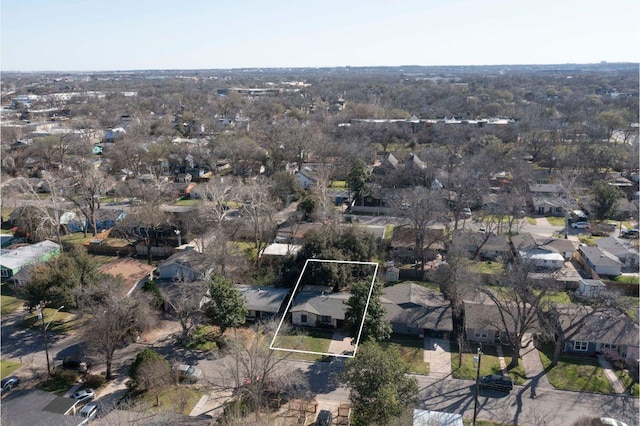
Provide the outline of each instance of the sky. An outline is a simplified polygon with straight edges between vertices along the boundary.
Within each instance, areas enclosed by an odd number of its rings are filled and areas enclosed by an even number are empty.
[[[0,0],[0,70],[5,71],[99,71],[153,69],[218,69],[241,68],[430,65],[478,65],[640,62],[640,0],[269,0]]]

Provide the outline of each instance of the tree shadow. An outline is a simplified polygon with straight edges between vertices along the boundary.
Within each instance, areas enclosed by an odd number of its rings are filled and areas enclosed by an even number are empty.
[[[334,360],[330,362],[316,362],[310,365],[308,369],[303,374],[308,381],[310,391],[314,393],[321,394],[328,393],[339,388],[339,382],[338,377],[342,369],[344,361],[340,358],[334,358]]]

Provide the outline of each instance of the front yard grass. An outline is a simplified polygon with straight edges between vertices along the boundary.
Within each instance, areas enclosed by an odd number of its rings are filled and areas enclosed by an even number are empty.
[[[333,330],[315,329],[294,329],[292,335],[285,335],[278,333],[276,340],[274,342],[274,346],[283,349],[290,349],[313,352],[324,353],[328,353],[329,347],[333,334]],[[291,357],[297,359],[312,361],[319,361],[323,356],[315,354],[291,352]]]
[[[588,357],[561,356],[557,366],[550,368],[551,360],[553,356],[553,349],[550,345],[546,345],[539,351],[541,360],[543,365],[547,371],[547,376],[551,384],[557,389],[582,392],[594,392],[606,394],[614,394],[614,388],[606,376],[603,369],[599,365],[596,359]]]
[[[82,320],[81,317],[75,314],[61,311],[56,313],[56,309],[48,308],[44,308],[44,321],[45,325],[52,321],[47,329],[48,332],[61,333],[68,333],[79,326]],[[39,314],[39,310],[35,310],[25,317],[21,324],[22,328],[34,328],[42,331],[42,319],[38,318]]]
[[[412,373],[418,374],[429,375],[430,367],[428,363],[424,362],[424,340],[419,338],[413,338],[410,336],[392,336],[389,342],[385,342],[381,343],[381,346],[386,347],[393,345],[397,347],[400,352],[402,360],[409,366]]]
[[[551,217],[546,217],[546,218],[550,225],[555,226],[565,226],[566,224],[566,219],[563,217],[549,216]]]
[[[525,219],[529,225],[535,225],[537,224],[537,220],[535,218],[527,216]]]
[[[86,237],[83,232],[77,232],[75,233],[71,233],[61,236],[61,240],[63,243],[76,244],[83,244],[89,241],[94,238],[90,231]]]
[[[5,377],[9,376],[15,371],[19,368],[20,368],[22,364],[20,362],[16,361],[4,360],[0,360],[0,379],[4,379]]]
[[[171,412],[178,412],[188,416],[203,395],[207,393],[204,389],[198,386],[173,385],[165,388],[159,393],[159,405],[156,405],[156,396],[146,392],[139,395],[133,402],[135,408],[151,414]]]
[[[453,377],[459,379],[468,379],[475,380],[477,372],[477,365],[474,360],[476,353],[462,353],[462,364],[459,363],[459,350],[457,344],[452,342],[451,347],[452,365]],[[480,377],[493,374],[502,374],[498,357],[495,346],[485,346],[482,349],[482,353],[480,364]],[[523,384],[526,380],[526,375],[520,359],[519,366],[508,371],[515,384]],[[510,349],[503,347],[504,357],[507,364],[510,362]]]
[[[78,379],[78,375],[75,371],[57,368],[52,370],[52,374],[44,381],[39,384],[38,388],[45,391],[50,392],[56,395],[61,396],[65,394],[71,387],[75,385]]]
[[[2,294],[0,297],[0,309],[2,316],[13,312],[19,309],[23,308],[25,301],[14,296]]]
[[[640,397],[640,385],[634,380],[633,375],[631,375],[629,371],[625,369],[626,370],[614,370],[616,374],[624,386],[627,393],[635,397]]]

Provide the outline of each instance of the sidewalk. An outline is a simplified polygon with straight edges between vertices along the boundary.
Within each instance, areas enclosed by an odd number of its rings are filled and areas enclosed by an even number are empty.
[[[603,355],[598,355],[597,358],[600,365],[604,370],[605,374],[613,386],[616,393],[621,394],[625,394],[626,392],[624,386],[621,382],[618,377],[613,370],[611,364],[607,361]]]

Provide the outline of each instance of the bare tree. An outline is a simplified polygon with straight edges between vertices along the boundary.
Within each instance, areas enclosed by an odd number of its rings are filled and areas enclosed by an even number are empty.
[[[260,253],[265,246],[273,239],[275,228],[274,216],[275,210],[274,202],[269,195],[269,191],[266,190],[261,182],[255,181],[243,187],[241,214],[247,218],[252,230],[254,242],[256,247],[256,252]],[[259,263],[259,257],[258,255],[255,262]]]
[[[80,173],[73,178],[73,181],[65,194],[84,215],[87,222],[91,227],[93,237],[97,234],[96,215],[97,210],[100,209],[100,197],[105,193],[108,188],[109,177],[99,169],[95,169],[91,164],[83,163],[80,166]],[[87,226],[83,227],[85,238],[87,234]]]
[[[423,187],[418,187],[403,193],[392,203],[397,206],[397,215],[408,219],[413,227],[415,232],[415,240],[416,248],[420,256],[422,264],[423,271],[427,260],[427,252],[432,245],[439,241],[443,241],[444,233],[440,232],[434,232],[433,226],[435,221],[442,216],[444,209],[438,191],[431,191]]]
[[[94,352],[103,358],[106,364],[106,379],[111,380],[115,350],[135,340],[136,336],[148,329],[154,323],[155,315],[148,300],[139,294],[134,297],[122,297],[117,293],[122,284],[116,279],[103,282],[99,291],[103,292],[101,297],[89,304],[88,311],[92,318],[84,332],[84,339],[89,350]]]
[[[251,333],[234,333],[227,346],[229,355],[226,360],[220,383],[226,390],[230,387],[240,393],[254,410],[259,413],[268,404],[268,399],[293,389],[306,388],[306,383],[302,376],[294,370],[293,366],[286,361],[293,352],[274,351],[269,348],[270,343],[277,328],[277,322],[266,322],[257,324],[251,329]],[[280,333],[287,334],[289,330],[285,327],[280,329]]]
[[[608,290],[603,290],[595,294],[584,297],[577,297],[576,303],[569,306],[562,306],[552,303],[542,317],[543,330],[554,343],[554,352],[551,366],[557,365],[560,356],[566,342],[571,340],[586,327],[592,327],[594,321],[607,318],[606,324],[611,324],[624,319],[624,312],[628,304],[615,292]],[[603,330],[606,326],[604,322],[599,328]]]
[[[519,362],[520,350],[526,346],[528,342],[524,342],[525,335],[536,332],[540,330],[539,316],[544,309],[544,305],[549,292],[556,289],[556,285],[552,280],[540,279],[532,279],[530,273],[533,269],[531,265],[515,263],[510,265],[507,272],[497,279],[499,287],[493,288],[486,285],[480,287],[480,291],[487,296],[489,300],[497,306],[500,318],[491,326],[501,331],[505,338],[503,343],[510,346],[512,350],[512,357],[508,368],[518,367]]]
[[[22,192],[29,194],[31,199],[29,204],[32,208],[32,214],[30,218],[30,223],[33,227],[32,232],[32,238],[42,240],[55,235],[57,243],[61,245],[61,217],[65,208],[65,202],[61,195],[62,190],[61,183],[53,173],[46,173],[43,177],[42,184],[49,193],[49,197],[41,197],[36,187],[27,179],[21,178],[16,182]]]
[[[179,322],[182,328],[181,342],[186,343],[194,329],[203,322],[204,314],[201,302],[208,288],[208,283],[203,281],[196,281],[194,282],[178,282],[167,285],[159,286],[164,301],[168,304],[171,309],[171,313]]]

